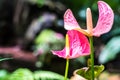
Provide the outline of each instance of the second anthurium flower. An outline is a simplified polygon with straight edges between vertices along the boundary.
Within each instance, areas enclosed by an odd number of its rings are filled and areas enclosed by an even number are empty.
[[[90,47],[88,39],[84,36],[85,35],[76,30],[68,30],[67,34],[66,35],[66,44],[64,49],[60,51],[52,51],[53,54],[63,58],[66,59],[79,58],[77,57],[88,55],[90,54]]]
[[[66,42],[64,49],[59,51],[52,51],[53,54],[65,59],[66,59],[66,64],[65,75],[64,80],[69,80],[67,78],[69,66],[69,59],[77,58],[81,56],[89,55],[90,53],[90,47],[89,42],[86,36],[80,32],[76,30],[68,30],[66,36],[66,40],[65,44]]]

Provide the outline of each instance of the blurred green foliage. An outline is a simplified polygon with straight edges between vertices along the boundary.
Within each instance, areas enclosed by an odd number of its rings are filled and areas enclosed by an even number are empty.
[[[12,73],[9,77],[8,80],[34,80],[33,75],[31,71],[27,69],[18,69]]]
[[[36,63],[40,63],[40,65],[45,63],[43,62],[51,61],[52,55],[49,53],[51,53],[50,50],[58,50],[62,49],[62,48],[64,45],[64,36],[61,34],[49,29],[47,29],[43,30],[42,33],[41,31],[39,35],[38,33],[38,35],[35,39],[35,54],[37,55],[41,55],[39,57],[39,61],[41,61]]]
[[[3,70],[5,69],[1,70],[0,71],[0,80],[7,80],[9,74],[8,74],[7,70]]]
[[[120,43],[119,45],[120,41],[120,36],[116,37],[114,37],[109,41],[105,47],[101,52],[99,58],[99,62],[103,64],[104,64],[110,61],[115,59],[120,52]]]
[[[38,4],[36,5],[42,6],[43,5],[45,0],[27,0],[33,4]]]
[[[64,78],[65,77],[61,75],[50,71],[36,71],[35,70],[34,75],[35,80],[63,80]]]
[[[39,71],[41,70],[33,72],[26,68],[20,68],[16,70],[10,74],[8,71],[4,70],[0,70],[0,80],[63,80],[64,78],[65,77],[57,73],[49,71],[42,71],[44,70]]]

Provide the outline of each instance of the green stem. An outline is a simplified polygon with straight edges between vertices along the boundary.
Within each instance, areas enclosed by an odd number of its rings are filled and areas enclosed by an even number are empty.
[[[65,75],[64,80],[67,80],[68,71],[69,67],[69,59],[66,59],[66,64]]]
[[[91,55],[90,53],[91,61],[91,73],[92,75],[91,80],[94,80],[94,52],[93,41],[93,37],[91,36],[89,37],[90,45],[90,49]]]

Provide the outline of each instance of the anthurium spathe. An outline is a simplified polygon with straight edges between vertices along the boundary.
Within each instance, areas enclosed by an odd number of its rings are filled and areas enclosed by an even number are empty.
[[[96,27],[94,28],[93,29],[92,16],[90,8],[87,8],[86,15],[87,29],[85,30],[80,27],[73,15],[72,11],[69,9],[65,12],[64,17],[64,26],[66,30],[76,29],[77,30],[88,36],[95,36],[99,37],[101,35],[110,31],[111,30],[114,18],[114,14],[112,10],[108,4],[103,1],[98,1],[99,16]]]
[[[90,46],[88,40],[84,35],[85,34],[83,34],[76,30],[68,30],[67,34],[66,35],[66,44],[64,49],[60,51],[52,51],[53,54],[63,58],[68,59],[76,58],[82,56],[89,55],[90,53]]]

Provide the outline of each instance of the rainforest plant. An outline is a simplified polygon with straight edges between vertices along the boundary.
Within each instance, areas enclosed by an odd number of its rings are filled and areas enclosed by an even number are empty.
[[[66,66],[65,75],[65,79],[63,80],[67,80],[67,77],[69,65],[69,59],[77,58],[81,56],[89,55],[90,53],[90,46],[88,41],[84,34],[83,34],[80,32],[76,30],[68,30],[67,34],[66,35],[66,44],[64,49],[60,51],[52,51],[54,55],[56,55],[65,59],[66,59]]]
[[[90,63],[88,64],[88,68],[82,71],[85,73],[85,76],[82,77],[85,77],[87,79],[92,80],[96,77],[96,72],[95,72],[96,70],[99,76],[100,72],[105,68],[102,66],[94,66],[94,53],[93,40],[93,36],[98,37],[105,33],[109,32],[111,30],[113,23],[114,18],[114,14],[112,10],[108,4],[103,1],[98,1],[99,16],[96,27],[94,29],[92,19],[92,14],[90,8],[87,8],[86,13],[86,23],[87,29],[85,30],[80,27],[73,15],[72,11],[69,9],[65,12],[64,17],[64,27],[67,31],[68,29],[66,36],[66,44],[64,49],[60,51],[52,51],[53,54],[66,59],[66,65],[65,76],[64,80],[67,80],[68,69],[69,65],[69,59],[81,57],[79,56],[82,56],[90,55],[90,61],[89,61]],[[77,73],[81,75],[82,74],[80,74],[82,70],[78,71]],[[88,43],[87,37],[89,38],[89,42]],[[90,77],[87,75],[91,75]]]

